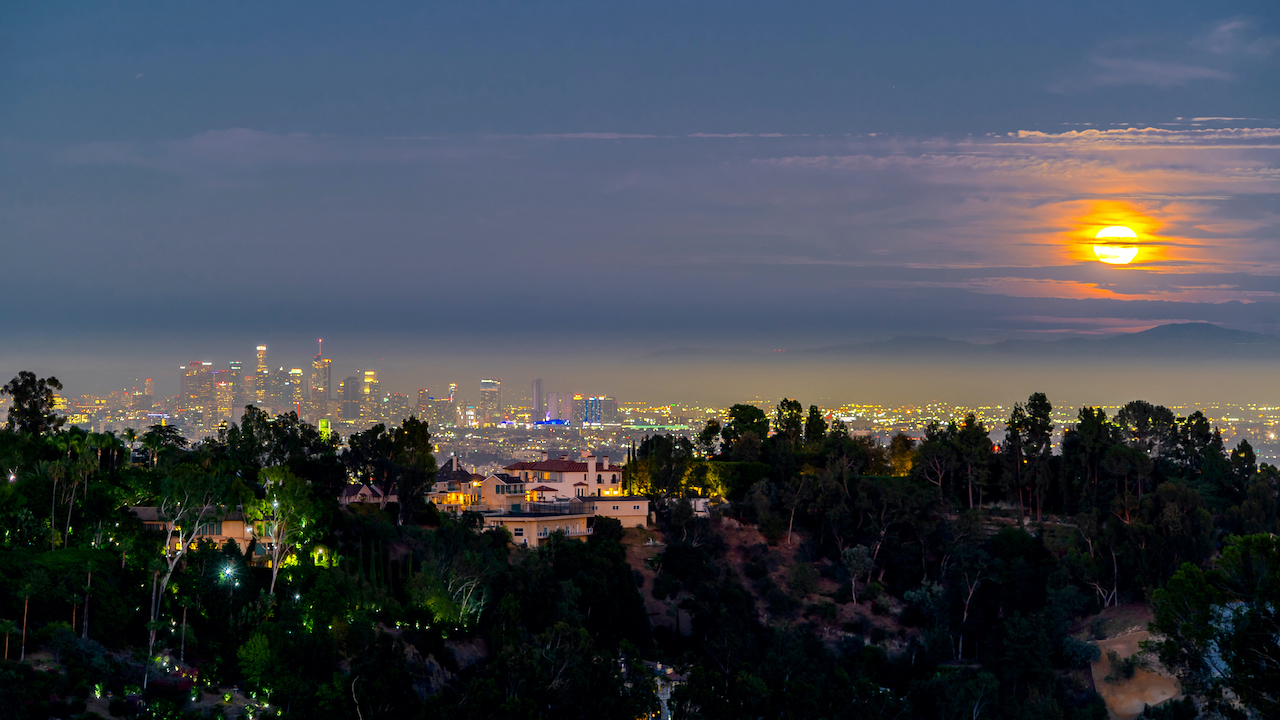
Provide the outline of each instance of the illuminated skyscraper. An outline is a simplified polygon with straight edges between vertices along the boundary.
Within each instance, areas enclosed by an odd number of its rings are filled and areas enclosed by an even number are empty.
[[[246,379],[243,373],[241,361],[229,361],[229,380],[232,384],[232,404],[233,408],[232,418],[237,421],[243,412],[243,407],[251,402],[246,390]]]
[[[481,379],[480,384],[480,398],[477,407],[477,421],[483,425],[496,424],[502,420],[503,408],[501,393],[501,379]]]
[[[192,361],[183,368],[183,374],[181,378],[178,411],[187,413],[188,418],[198,423],[208,423],[212,420],[213,402],[213,389],[210,363],[199,361]]]
[[[303,413],[304,391],[305,380],[304,377],[304,371],[300,368],[293,368],[288,371],[286,383],[286,390],[283,394],[286,405],[292,406],[291,409],[300,415]]]
[[[257,405],[261,406],[266,405],[269,399],[269,387],[270,371],[266,363],[266,356],[267,346],[261,345],[256,347],[257,357],[257,363],[255,372],[254,395],[254,399]]]
[[[380,385],[377,375],[377,371],[371,370],[361,372],[362,378],[360,404],[360,420],[367,422],[378,422],[381,417],[381,409],[379,405],[380,395]]]
[[[213,371],[212,375],[214,396],[213,410],[209,425],[215,426],[223,422],[234,423],[237,419],[234,415],[236,388],[232,371]]]
[[[318,418],[327,415],[329,411],[329,402],[331,398],[331,360],[322,356],[322,349],[315,357],[312,364],[310,383],[310,399],[314,416]]]

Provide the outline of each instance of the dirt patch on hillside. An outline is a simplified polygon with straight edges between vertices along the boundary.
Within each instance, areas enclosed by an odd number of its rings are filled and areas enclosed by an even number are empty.
[[[640,582],[638,587],[652,628],[665,627],[674,631],[676,622],[675,616],[667,614],[673,607],[666,602],[653,597],[653,590],[656,573],[649,564],[649,560],[665,551],[665,538],[663,533],[655,528],[640,528],[634,527],[624,529],[623,542],[626,549],[626,560],[635,573],[639,575]],[[681,629],[687,628],[689,624],[684,622]]]
[[[1117,673],[1108,656],[1108,651],[1115,652],[1117,659],[1124,660],[1139,652],[1141,643],[1149,638],[1149,632],[1143,630],[1127,633],[1097,643],[1103,653],[1100,660],[1092,664],[1091,670],[1095,688],[1105,701],[1110,717],[1119,720],[1130,720],[1141,715],[1146,705],[1157,705],[1168,700],[1182,698],[1179,682],[1152,659],[1147,660],[1148,667],[1136,669],[1131,679],[1107,682],[1106,678]]]

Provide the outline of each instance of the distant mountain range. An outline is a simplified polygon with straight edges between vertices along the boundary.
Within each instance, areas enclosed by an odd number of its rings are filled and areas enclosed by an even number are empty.
[[[881,341],[836,345],[801,351],[797,354],[828,357],[844,355],[911,357],[1042,357],[1101,358],[1222,359],[1280,360],[1280,337],[1228,329],[1208,322],[1193,322],[1161,325],[1145,331],[1098,338],[1073,337],[1055,340],[1009,340],[988,344],[979,344],[934,337],[902,337]]]

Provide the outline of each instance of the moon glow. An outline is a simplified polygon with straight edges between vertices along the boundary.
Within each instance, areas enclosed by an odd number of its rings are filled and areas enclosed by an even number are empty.
[[[1132,239],[1136,240],[1137,236],[1133,230],[1124,226],[1111,226],[1101,229],[1094,238],[1105,241],[1109,240],[1113,242],[1098,243],[1093,245],[1093,250],[1099,261],[1108,264],[1121,265],[1131,263],[1138,254],[1139,249],[1136,245],[1120,244],[1113,241],[1124,239]]]

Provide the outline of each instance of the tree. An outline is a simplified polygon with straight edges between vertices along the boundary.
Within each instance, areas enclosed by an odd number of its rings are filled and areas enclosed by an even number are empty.
[[[6,619],[0,619],[0,633],[4,634],[5,640],[4,653],[3,657],[6,662],[9,658],[9,639],[10,635],[19,632],[17,624],[10,620]]]
[[[265,489],[264,498],[245,505],[245,514],[249,519],[262,523],[262,534],[267,540],[267,551],[271,561],[271,581],[268,594],[274,597],[274,590],[281,565],[294,551],[307,534],[308,525],[314,521],[317,508],[312,498],[310,482],[295,475],[286,467],[273,467],[262,471],[261,476]]]
[[[1263,534],[1233,538],[1212,570],[1206,572],[1188,562],[1153,597],[1152,646],[1165,666],[1176,670],[1185,687],[1205,695],[1216,709],[1229,715],[1233,698],[1254,711],[1256,717],[1276,717],[1280,712],[1280,609],[1274,600],[1280,596],[1280,539]]]
[[[900,432],[890,440],[889,451],[890,473],[895,476],[905,476],[909,474],[912,468],[914,451],[916,446],[916,441],[904,433]]]
[[[422,503],[424,492],[434,483],[437,467],[433,453],[428,423],[411,416],[390,434],[397,467],[396,483],[399,512],[398,523],[403,525],[412,520]]]
[[[957,460],[966,482],[969,509],[974,508],[974,486],[978,487],[980,501],[982,491],[987,482],[989,462],[992,456],[992,446],[988,429],[979,421],[973,413],[968,413],[965,417],[955,438]]]
[[[926,428],[926,437],[917,450],[912,469],[917,472],[928,482],[937,487],[939,500],[943,498],[943,481],[960,465],[956,455],[956,440],[960,430],[953,422],[944,427],[932,421]]]
[[[802,439],[803,426],[805,421],[803,407],[798,401],[785,398],[776,406],[774,426],[778,435],[788,438],[794,446],[799,445]]]
[[[159,617],[160,603],[169,582],[203,525],[216,519],[221,511],[219,504],[225,494],[228,483],[216,473],[190,464],[185,464],[176,468],[162,480],[160,497],[156,508],[157,518],[166,524],[164,537],[165,545],[162,563],[153,570],[153,592],[150,610],[150,627],[147,656],[151,658]],[[144,674],[144,687],[149,674]]]
[[[827,431],[827,423],[820,409],[815,405],[811,405],[808,411],[808,415],[805,424],[805,429],[804,436],[806,444],[820,444],[825,438]]]
[[[722,427],[721,423],[715,419],[710,419],[706,424],[704,428],[698,434],[695,440],[695,446],[701,455],[705,457],[710,457],[716,453]]]
[[[769,419],[762,410],[755,406],[743,404],[734,404],[729,410],[729,422],[721,431],[722,440],[731,445],[735,444],[747,433],[753,434],[757,443],[768,435],[769,425]]]
[[[65,418],[59,416],[54,412],[55,392],[64,389],[57,377],[39,378],[33,373],[28,371],[22,371],[0,389],[0,395],[9,395],[13,400],[8,412],[7,428],[26,434],[40,436],[56,432],[65,424]]]
[[[844,549],[841,554],[841,560],[850,577],[852,601],[857,604],[856,591],[857,578],[870,574],[875,564],[868,547],[862,545]]]

